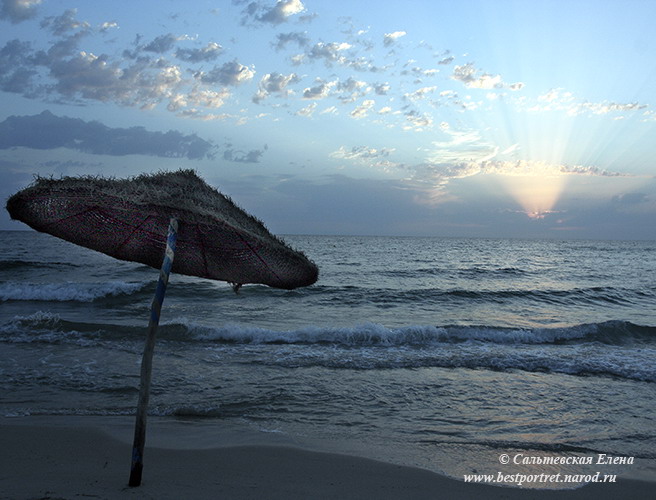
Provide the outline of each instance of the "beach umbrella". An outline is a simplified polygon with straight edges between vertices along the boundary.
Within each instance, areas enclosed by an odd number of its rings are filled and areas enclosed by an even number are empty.
[[[284,289],[292,289],[313,284],[318,278],[318,267],[302,253],[292,249],[268,231],[262,222],[239,208],[227,197],[207,184],[191,169],[137,176],[126,180],[91,176],[54,178],[37,177],[33,184],[9,198],[6,207],[12,218],[23,222],[35,229],[122,260],[139,262],[160,269],[160,276],[151,309],[148,331],[141,367],[141,382],[129,485],[137,487],[141,482],[147,413],[153,352],[160,311],[170,272],[230,282],[236,292],[243,284],[256,283]]]

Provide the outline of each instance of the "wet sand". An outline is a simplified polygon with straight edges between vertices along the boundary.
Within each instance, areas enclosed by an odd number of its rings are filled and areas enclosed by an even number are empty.
[[[534,490],[465,483],[426,470],[396,465],[358,457],[313,451],[293,447],[266,444],[198,449],[145,448],[143,484],[137,488],[127,487],[131,446],[94,426],[90,417],[89,424],[75,427],[47,426],[41,418],[37,425],[24,424],[14,425],[11,420],[0,423],[0,499],[68,499],[91,498],[114,499],[204,499],[213,498],[236,499],[444,499],[475,498],[498,499],[570,499],[653,498],[655,483],[619,479],[617,483],[588,485],[574,490]]]

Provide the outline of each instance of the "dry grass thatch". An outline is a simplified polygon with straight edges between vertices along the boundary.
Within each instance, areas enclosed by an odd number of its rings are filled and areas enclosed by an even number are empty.
[[[303,254],[290,248],[281,240],[271,234],[261,222],[238,207],[227,197],[207,184],[192,170],[180,170],[124,179],[111,179],[90,176],[55,179],[38,177],[33,184],[9,198],[7,208],[12,218],[23,222],[36,229],[123,260],[135,261],[159,268],[162,263],[168,225],[171,218],[177,218],[179,226],[176,253],[172,270],[178,273],[226,281],[239,284],[260,283],[279,288],[290,289],[314,283],[318,277],[318,267]]]

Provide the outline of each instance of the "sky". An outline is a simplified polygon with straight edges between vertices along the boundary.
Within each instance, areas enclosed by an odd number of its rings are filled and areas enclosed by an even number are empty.
[[[191,169],[280,234],[318,234],[591,239],[656,239],[656,3],[652,0],[554,0],[544,1],[476,0],[342,1],[298,0],[169,1],[165,0],[94,2],[56,0],[0,0],[0,196],[4,200],[39,176],[97,175],[123,177],[164,170]],[[0,229],[26,229],[1,211]]]

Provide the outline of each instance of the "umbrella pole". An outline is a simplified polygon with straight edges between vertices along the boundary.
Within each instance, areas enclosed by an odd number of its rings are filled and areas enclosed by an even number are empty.
[[[129,486],[133,487],[140,486],[142,477],[143,463],[143,457],[146,429],[146,421],[151,379],[152,365],[152,360],[161,309],[173,261],[176,243],[178,225],[176,219],[172,218],[169,226],[165,253],[154,298],[152,303],[148,331],[141,364],[141,376],[139,398],[136,417]]]

